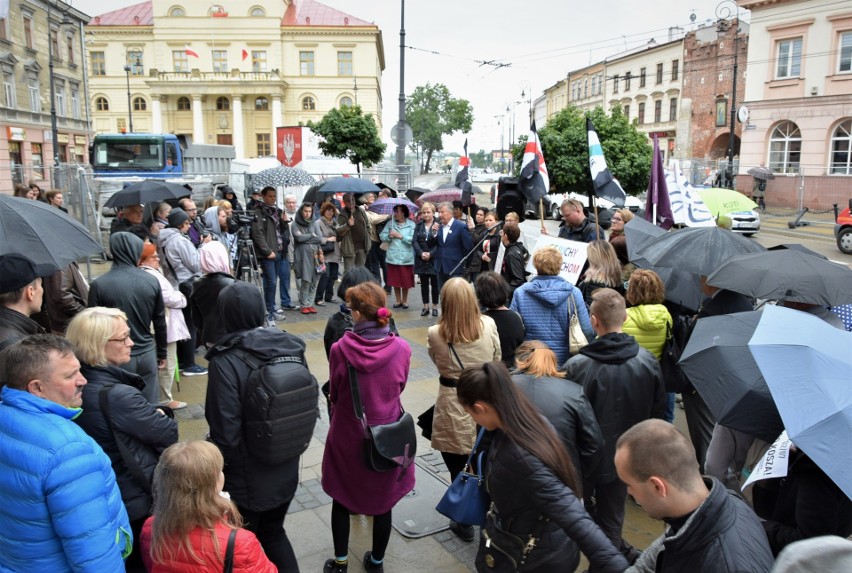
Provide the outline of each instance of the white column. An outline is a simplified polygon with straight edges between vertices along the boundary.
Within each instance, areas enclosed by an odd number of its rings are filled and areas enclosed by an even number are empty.
[[[203,144],[207,144],[204,127],[204,119],[202,105],[202,96],[199,94],[193,94],[192,99],[193,125],[193,143]]]
[[[271,153],[273,156],[277,156],[277,127],[283,125],[282,118],[282,103],[280,95],[273,95],[272,102],[272,123],[271,146]]]
[[[242,97],[238,96],[234,96],[232,100],[233,126],[233,142],[235,149],[235,155],[238,160],[246,157],[245,151],[244,130],[242,108]]]
[[[163,118],[162,114],[161,101],[159,96],[154,96],[152,99],[152,132],[156,134],[159,133],[163,133]]]

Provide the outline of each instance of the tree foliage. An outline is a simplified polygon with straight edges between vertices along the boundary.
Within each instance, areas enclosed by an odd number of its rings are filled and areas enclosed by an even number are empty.
[[[539,131],[543,151],[551,183],[560,192],[573,192],[587,195],[593,191],[590,172],[586,123],[584,112],[572,106],[562,110]],[[646,135],[636,129],[636,124],[629,121],[620,108],[614,107],[608,115],[600,106],[588,113],[598,134],[609,169],[628,194],[637,195],[647,188],[653,151]],[[512,146],[517,176],[523,154],[523,145]]]
[[[470,155],[471,163],[472,168],[484,168],[489,167],[490,162],[491,158],[489,153],[484,150],[480,150],[477,152],[475,152]]]
[[[348,159],[355,165],[360,173],[362,164],[367,168],[382,160],[386,145],[382,142],[374,119],[371,113],[364,115],[359,105],[331,109],[319,122],[308,121],[308,125],[321,139],[318,144],[323,153],[328,156]]]
[[[406,104],[406,121],[411,127],[413,134],[411,149],[416,152],[421,159],[420,170],[422,174],[429,165],[433,152],[443,150],[442,137],[458,131],[466,132],[471,129],[473,121],[473,109],[468,100],[453,98],[445,84],[427,84],[423,86],[418,86],[408,98]]]

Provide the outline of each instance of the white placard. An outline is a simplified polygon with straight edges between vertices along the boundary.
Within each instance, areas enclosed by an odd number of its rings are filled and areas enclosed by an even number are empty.
[[[537,240],[534,250],[531,251],[527,269],[533,277],[537,274],[532,262],[535,252],[540,249],[547,246],[552,246],[559,250],[563,257],[563,261],[559,276],[569,281],[572,285],[576,285],[586,260],[588,244],[583,242],[572,241],[546,235],[540,235]]]
[[[756,481],[775,478],[785,477],[788,473],[789,451],[792,444],[785,430],[768,449],[741,488],[742,492],[750,485]]]

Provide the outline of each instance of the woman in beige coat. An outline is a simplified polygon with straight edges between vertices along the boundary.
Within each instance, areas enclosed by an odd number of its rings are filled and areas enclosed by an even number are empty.
[[[488,361],[501,360],[501,347],[496,325],[490,317],[481,315],[478,302],[472,285],[459,277],[448,280],[443,286],[440,297],[441,315],[437,324],[429,328],[427,335],[427,346],[430,357],[438,369],[440,386],[434,412],[431,443],[432,447],[440,452],[453,480],[463,469],[476,437],[476,424],[464,410],[456,397],[456,382],[463,368],[478,366]],[[474,533],[472,526],[451,522],[451,529],[464,540],[472,542]]]

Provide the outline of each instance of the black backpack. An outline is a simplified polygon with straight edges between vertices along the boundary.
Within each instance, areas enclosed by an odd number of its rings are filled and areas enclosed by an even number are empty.
[[[318,387],[316,379],[310,372],[304,359],[303,349],[296,354],[280,356],[263,363],[256,357],[238,348],[232,351],[252,369],[244,385],[242,402],[243,425],[245,442],[248,452],[260,461],[272,465],[277,465],[298,457],[308,448],[319,413],[318,404]]]
[[[667,392],[680,393],[685,392],[690,385],[689,380],[678,364],[688,341],[691,331],[690,319],[687,315],[676,314],[672,316],[673,322],[671,327],[667,326],[666,339],[660,359],[660,365]]]

